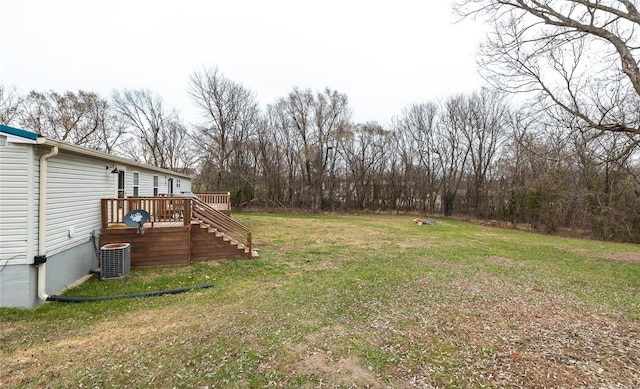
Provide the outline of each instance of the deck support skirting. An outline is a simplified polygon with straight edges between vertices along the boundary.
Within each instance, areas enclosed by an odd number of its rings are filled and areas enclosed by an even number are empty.
[[[146,268],[163,266],[184,265],[197,261],[220,260],[234,258],[246,258],[247,256],[244,252],[226,241],[205,229],[200,228],[199,224],[193,223],[188,226],[172,227],[163,227],[145,228],[143,234],[138,234],[137,228],[109,228],[101,230],[100,245],[115,243],[131,243],[131,268]]]

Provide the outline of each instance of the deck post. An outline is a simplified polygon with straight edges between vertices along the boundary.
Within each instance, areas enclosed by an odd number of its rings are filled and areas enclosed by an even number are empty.
[[[184,221],[184,226],[189,226],[191,222],[191,199],[189,198],[184,198],[184,203],[183,207],[184,209],[183,213],[184,213],[183,217]]]
[[[108,214],[107,208],[108,200],[106,199],[101,199],[101,206],[102,228],[105,229],[108,227],[108,220],[107,222]]]

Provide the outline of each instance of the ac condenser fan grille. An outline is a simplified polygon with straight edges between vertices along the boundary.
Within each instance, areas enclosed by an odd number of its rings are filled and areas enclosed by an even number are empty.
[[[101,279],[112,279],[123,278],[129,275],[130,271],[130,243],[114,243],[112,244],[108,244],[101,247],[101,258],[100,275]]]

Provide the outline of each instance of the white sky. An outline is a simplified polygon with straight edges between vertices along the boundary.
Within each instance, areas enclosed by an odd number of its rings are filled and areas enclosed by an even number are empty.
[[[87,90],[108,98],[114,89],[149,89],[161,95],[167,107],[177,109],[187,124],[197,121],[197,113],[186,92],[189,78],[195,71],[217,66],[223,75],[255,92],[262,108],[287,94],[295,87],[317,91],[328,87],[348,96],[355,122],[376,121],[385,125],[409,104],[441,99],[453,94],[477,90],[483,84],[476,70],[474,55],[485,33],[481,25],[466,20],[456,24],[449,1],[403,0],[323,0],[319,1],[291,0],[174,0],[0,0],[0,82],[8,87],[15,86],[19,92],[54,90],[58,92]]]

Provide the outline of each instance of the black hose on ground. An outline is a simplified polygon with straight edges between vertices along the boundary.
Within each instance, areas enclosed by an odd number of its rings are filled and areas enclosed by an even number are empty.
[[[72,303],[91,302],[95,301],[119,299],[130,298],[146,297],[166,295],[173,294],[177,294],[197,289],[204,289],[213,287],[213,284],[205,284],[203,285],[186,287],[174,289],[157,291],[139,293],[119,295],[88,297],[77,297],[67,296],[51,295],[47,297],[46,301],[67,302]]]

